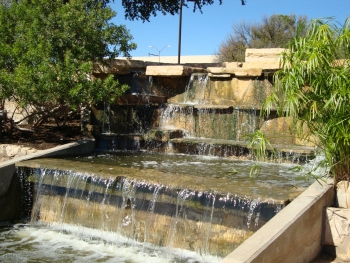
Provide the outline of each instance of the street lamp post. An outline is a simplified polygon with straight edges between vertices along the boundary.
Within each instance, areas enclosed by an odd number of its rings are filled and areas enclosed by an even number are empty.
[[[149,46],[149,48],[155,48],[158,52],[159,62],[160,64],[160,55],[161,51],[165,49],[165,48],[169,48],[172,46],[170,45],[163,47],[160,51],[157,47],[153,46]]]
[[[178,64],[180,64],[181,50],[181,39],[182,23],[182,12],[183,0],[180,0],[179,13],[179,26],[178,43]],[[195,0],[186,0],[189,2],[195,2]]]

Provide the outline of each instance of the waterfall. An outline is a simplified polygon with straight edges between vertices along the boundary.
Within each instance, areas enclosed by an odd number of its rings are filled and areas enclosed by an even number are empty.
[[[254,227],[249,226],[251,218],[255,218],[263,224],[264,220],[256,216],[262,206],[253,200],[236,196],[223,196],[218,193],[213,193],[171,188],[158,184],[152,184],[142,181],[127,179],[121,176],[105,178],[101,178],[91,174],[68,171],[33,168],[29,169],[18,167],[18,173],[23,177],[27,176],[36,185],[34,203],[32,213],[32,225],[50,225],[61,226],[63,232],[67,232],[66,225],[76,226],[80,230],[79,235],[86,234],[91,228],[125,237],[134,244],[141,242],[143,249],[151,243],[156,246],[165,247],[169,249],[179,249],[198,252],[202,257],[216,257],[221,258],[231,251],[253,233]],[[100,238],[104,235],[101,231]]]
[[[159,126],[159,130],[176,129],[180,129],[185,131],[186,137],[202,138],[228,140],[244,141],[244,135],[252,133],[257,129],[258,125],[257,114],[257,110],[247,110],[228,108],[223,109],[219,108],[202,106],[201,107],[185,105],[169,104],[167,106],[160,109]]]
[[[5,238],[19,234],[10,241],[2,240],[1,246],[15,246],[15,255],[28,255],[28,250],[39,251],[52,251],[44,258],[57,258],[51,262],[67,262],[66,253],[78,261],[81,254],[88,255],[92,249],[95,255],[89,255],[91,262],[103,257],[103,262],[121,262],[125,261],[140,262],[218,262],[261,227],[283,208],[285,200],[293,198],[309,184],[300,182],[296,185],[296,180],[299,174],[289,170],[290,165],[274,164],[262,165],[260,177],[252,179],[248,176],[251,163],[215,157],[199,156],[171,155],[127,152],[121,152],[112,154],[96,154],[84,157],[46,158],[24,161],[17,165],[17,175],[23,191],[22,206],[30,224],[21,226]],[[212,145],[210,149],[202,148],[207,153],[214,153],[217,149]],[[34,261],[36,253],[29,252],[34,254],[26,261]],[[124,258],[119,261],[113,261],[117,258]],[[58,163],[61,168],[56,170]]]
[[[183,104],[187,104],[191,105],[196,104],[205,104],[207,103],[207,99],[209,96],[209,92],[208,81],[209,79],[208,74],[204,73],[195,73],[191,75],[190,79],[185,89]]]

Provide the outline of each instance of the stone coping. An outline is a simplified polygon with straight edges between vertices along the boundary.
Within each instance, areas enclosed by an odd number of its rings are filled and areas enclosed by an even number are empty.
[[[94,148],[95,144],[95,139],[86,139],[84,140],[66,144],[45,150],[42,150],[34,152],[30,152],[29,154],[11,159],[1,162],[0,163],[0,196],[6,193],[11,182],[13,175],[15,171],[15,163],[35,158],[40,158],[57,156],[70,155],[82,154],[92,152]]]
[[[189,76],[193,73],[207,73],[207,70],[202,68],[192,67],[180,65],[167,65],[165,66],[147,66],[145,75],[150,76]]]
[[[321,252],[324,240],[325,208],[334,204],[334,189],[333,180],[330,179],[326,182],[315,182],[299,196],[282,210],[267,223],[231,253],[223,259],[222,263],[241,263],[254,262],[259,263],[282,262],[310,262]]]

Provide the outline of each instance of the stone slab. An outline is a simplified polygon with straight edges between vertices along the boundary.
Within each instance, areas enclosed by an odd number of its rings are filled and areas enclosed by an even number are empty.
[[[257,49],[253,49],[247,48],[245,54],[245,62],[249,62],[266,61],[274,61],[278,59],[281,54],[281,53],[285,51],[285,49],[281,48],[267,48]]]
[[[216,74],[224,74],[228,73],[226,71],[226,67],[208,67],[207,70],[209,73]]]
[[[227,69],[228,73],[229,72],[233,74],[238,77],[256,77],[261,76],[262,72],[262,68],[239,68],[235,69],[231,69],[233,70]]]
[[[276,70],[280,69],[280,60],[276,60],[278,59],[271,61],[263,61],[245,62],[243,63],[243,67],[244,69],[255,68],[260,68],[264,70]]]
[[[341,208],[350,208],[350,185],[349,181],[341,181],[337,183],[337,194],[336,196],[337,206]]]
[[[231,76],[231,74],[215,73],[208,73],[208,76],[212,78],[230,78]]]
[[[243,66],[243,62],[224,62],[222,63],[225,68],[234,68],[232,69],[242,68]]]
[[[348,262],[350,261],[350,209],[338,208],[330,207],[326,209],[327,218],[325,228],[325,245],[335,246],[335,253],[337,257]]]
[[[147,66],[146,71],[146,75],[151,76],[189,76],[193,73],[203,73],[207,72],[205,69],[201,68],[190,67],[179,65],[165,66],[162,65],[158,66]]]
[[[208,67],[207,69],[209,73],[214,74],[230,74],[234,75],[238,77],[252,77],[261,76],[262,72],[262,69],[260,68],[249,68],[229,67]]]
[[[137,60],[123,59],[116,59],[114,60],[105,64],[97,63],[94,64],[93,69],[93,74],[127,74],[136,69],[144,69],[151,63]]]

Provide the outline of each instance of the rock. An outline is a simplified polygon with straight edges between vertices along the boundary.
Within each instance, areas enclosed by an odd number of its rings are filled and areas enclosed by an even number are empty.
[[[30,147],[22,147],[19,153],[19,156],[23,156],[37,152],[37,150]]]
[[[15,145],[8,145],[6,148],[6,154],[9,158],[13,158],[14,157],[20,152],[21,146]]]
[[[336,196],[337,206],[341,208],[350,208],[350,185],[348,181],[341,181],[337,183],[337,192]]]
[[[337,258],[340,258],[347,261],[350,260],[350,237],[349,233],[350,229],[350,209],[338,208],[329,207],[327,210],[327,217],[325,229],[325,245],[334,246]]]
[[[5,161],[18,157],[25,156],[36,152],[39,150],[29,147],[25,147],[21,145],[17,145],[3,144],[4,145],[0,145],[0,162]]]
[[[1,145],[0,146],[0,157],[5,157],[6,156],[7,158],[6,149],[7,145],[5,144]]]

